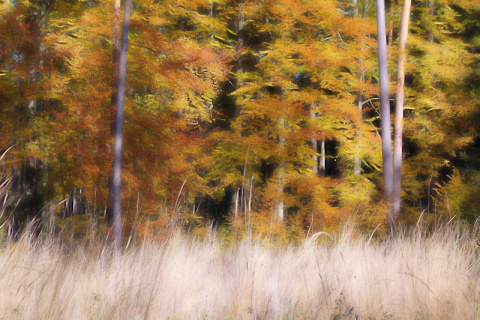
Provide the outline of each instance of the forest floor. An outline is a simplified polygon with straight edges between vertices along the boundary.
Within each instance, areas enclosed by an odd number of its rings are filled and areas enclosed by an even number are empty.
[[[122,255],[116,255],[111,247],[92,243],[70,246],[55,240],[34,241],[26,239],[16,243],[7,243],[0,248],[0,319],[279,319],[480,319],[480,261],[478,231],[461,232],[459,227],[443,227],[428,236],[419,232],[402,233],[384,240],[373,240],[356,235],[348,228],[334,237],[320,232],[299,245],[277,246],[265,241],[245,239],[227,247],[214,234],[200,241],[180,232],[174,233],[164,242],[145,241],[128,247]]]

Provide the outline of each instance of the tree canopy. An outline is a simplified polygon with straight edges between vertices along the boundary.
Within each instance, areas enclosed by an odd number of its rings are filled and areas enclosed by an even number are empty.
[[[230,233],[249,231],[295,239],[312,232],[336,230],[353,216],[364,230],[384,229],[389,205],[383,197],[381,136],[391,133],[380,129],[379,82],[375,4],[374,0],[356,1],[334,0],[304,1],[198,0],[171,1],[134,0],[130,22],[126,87],[122,183],[123,226],[151,235],[175,223],[199,233],[212,224]],[[34,217],[54,215],[60,220],[79,219],[86,214],[102,220],[109,201],[113,156],[112,118],[116,60],[111,58],[115,48],[115,1],[0,0],[0,155],[9,149],[0,160],[0,171],[9,184],[9,201],[1,201],[6,213],[1,219],[12,219],[17,229]],[[402,207],[400,221],[414,224],[422,212],[428,213],[427,222],[455,217],[472,222],[480,216],[480,127],[480,6],[473,1],[412,1],[409,36],[405,51],[405,91],[403,133]],[[395,113],[395,85],[400,32],[401,3],[386,2],[389,79],[391,108],[387,113]],[[70,219],[69,199],[72,204],[83,204]]]

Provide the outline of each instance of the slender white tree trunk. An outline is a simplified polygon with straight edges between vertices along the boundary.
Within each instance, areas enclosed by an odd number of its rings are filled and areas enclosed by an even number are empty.
[[[113,32],[112,41],[113,47],[112,60],[113,68],[112,83],[112,87],[111,106],[112,104],[111,117],[112,115],[111,121],[112,135],[114,135],[115,123],[115,112],[117,107],[118,89],[119,65],[121,46],[121,0],[114,0],[114,11]]]
[[[314,165],[313,163],[312,169],[315,174],[318,174],[318,154],[317,156],[318,148],[318,144],[316,138],[312,138],[311,141],[313,151],[315,152],[313,156],[312,157],[314,161]]]
[[[401,211],[401,182],[402,160],[403,117],[405,77],[404,69],[405,69],[406,52],[411,4],[411,0],[404,0],[400,30],[400,35],[399,52],[397,70],[396,97],[395,131],[394,140],[393,169],[393,214],[392,219],[395,219]]]
[[[285,159],[282,158],[280,159],[279,170],[278,168],[279,174],[279,196],[277,200],[277,206],[276,211],[277,219],[280,221],[284,221],[284,201],[283,197],[284,187],[284,179],[285,163]],[[285,140],[282,136],[285,126],[285,121],[282,117],[279,121],[280,129],[280,133],[278,139],[280,154],[283,154]]]
[[[361,144],[362,142],[362,132],[361,123],[363,120],[363,100],[362,89],[364,81],[362,66],[362,62],[360,58],[359,60],[360,68],[358,74],[358,78],[360,81],[360,87],[357,96],[357,102],[359,122],[357,136],[357,144]],[[354,174],[359,175],[361,174],[361,156],[359,151],[358,150],[356,156],[355,154],[354,163]]]
[[[357,17],[358,15],[358,2],[357,0],[353,0],[352,2],[353,12],[353,17]]]
[[[124,17],[122,33],[121,46],[119,65],[118,89],[115,134],[114,156],[113,173],[113,217],[114,239],[115,247],[117,251],[120,251],[122,243],[121,203],[121,163],[123,140],[124,105],[125,91],[126,71],[128,35],[130,15],[132,0],[126,0],[124,12]]]
[[[119,66],[121,46],[121,30],[122,26],[121,15],[121,0],[114,0],[113,25],[112,43],[113,47],[112,54],[112,83],[111,104],[109,112],[110,118],[110,129],[112,138],[115,139],[116,119],[116,112],[118,107],[117,103],[118,95],[118,88]],[[107,223],[113,223],[113,175],[110,175],[108,179],[108,193],[105,214]]]
[[[357,144],[361,143],[362,135],[361,123],[363,119],[363,114],[362,110],[363,104],[363,97],[362,92],[364,80],[363,71],[363,67],[362,59],[358,57],[359,68],[357,72],[357,77],[359,80],[359,86],[357,96],[357,103],[359,114],[359,123],[357,135]],[[354,160],[354,175],[361,175],[361,156],[357,150]],[[353,12],[353,17],[357,18],[359,13],[357,0],[353,0],[354,11]],[[363,36],[361,40],[361,45],[363,45]]]
[[[318,143],[316,138],[314,137],[312,138],[311,139],[311,143],[314,153],[312,157],[314,161],[314,165],[312,167],[313,172],[316,174],[318,174],[318,154],[317,156],[318,150]],[[312,121],[315,121],[316,117],[315,103],[312,103],[310,106],[310,117]]]
[[[380,80],[380,107],[381,121],[382,143],[383,169],[384,193],[386,201],[391,202],[393,175],[391,131],[390,114],[389,83],[387,53],[387,41],[385,15],[385,4],[384,0],[377,0],[377,18],[378,40],[378,56]],[[390,219],[391,212],[389,212],[389,217]]]
[[[323,136],[320,145],[320,165],[319,163],[320,173],[323,175],[321,176],[325,176],[326,170],[326,156],[325,143],[325,139]]]

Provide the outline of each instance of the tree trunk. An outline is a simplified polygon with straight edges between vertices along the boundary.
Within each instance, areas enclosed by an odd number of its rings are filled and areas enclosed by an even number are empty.
[[[113,31],[112,42],[113,46],[112,59],[112,84],[111,107],[111,131],[113,137],[115,134],[115,125],[117,104],[118,88],[119,67],[121,44],[121,0],[114,0],[114,12]]]
[[[280,159],[279,170],[279,196],[277,200],[277,205],[276,212],[278,221],[284,221],[284,201],[283,197],[284,187],[284,182],[285,160],[283,157]],[[282,117],[279,121],[280,127],[280,133],[278,137],[279,148],[280,150],[280,155],[283,155],[283,151],[285,147],[285,138],[282,137],[282,133],[284,132],[285,125],[285,121]]]
[[[245,44],[245,13],[244,15],[245,5],[243,0],[239,2],[239,13],[237,27],[238,40],[237,59],[238,59],[237,64],[237,71],[235,71],[239,74],[242,74],[244,72],[242,62],[242,57],[243,51]],[[237,83],[237,88],[243,85],[240,82],[238,85]]]
[[[69,217],[73,215],[74,201],[74,192],[75,191],[71,190],[68,196],[69,197],[65,199],[64,217]]]
[[[322,137],[320,151],[320,159],[319,172],[321,175],[321,176],[325,177],[326,171],[326,154],[325,143],[325,139],[326,138]]]
[[[357,135],[357,143],[360,143],[362,138],[361,122],[363,121],[363,109],[362,111],[363,103],[363,95],[362,91],[364,82],[364,74],[362,58],[358,58],[359,68],[357,72],[357,77],[359,81],[359,86],[357,94],[357,103],[359,114],[359,123]],[[361,175],[361,164],[362,162],[358,150],[355,155],[354,162],[353,170],[355,175]],[[358,9],[358,4],[357,0],[354,0],[353,3],[355,7],[354,13],[354,17],[357,18],[359,10]],[[363,36],[360,41],[361,41],[361,46],[363,46]]]
[[[312,157],[314,161],[314,165],[312,167],[313,172],[316,174],[318,174],[318,143],[316,138],[314,136],[311,140],[312,148],[314,153]],[[315,102],[310,105],[310,117],[313,122],[316,118],[315,106],[316,106]]]
[[[393,162],[393,204],[392,221],[396,218],[400,212],[401,208],[401,181],[402,157],[403,118],[404,96],[404,90],[405,74],[404,74],[406,54],[406,46],[408,35],[408,31],[410,15],[411,0],[404,0],[400,30],[400,34],[399,53],[397,69],[396,98],[395,132]]]
[[[370,5],[370,4],[369,0],[364,0],[364,7],[363,14],[363,18],[367,18],[369,13]]]
[[[363,120],[363,99],[362,88],[364,81],[364,79],[362,67],[362,61],[363,60],[359,59],[360,68],[359,69],[358,74],[357,76],[360,81],[360,87],[357,94],[357,102],[359,122],[357,136],[357,143],[361,143],[362,137],[362,131],[361,124]],[[357,150],[354,160],[354,174],[356,175],[360,175],[361,173],[361,156]]]
[[[385,17],[385,5],[383,0],[377,0],[377,18],[378,40],[378,56],[380,80],[380,107],[381,121],[382,143],[383,169],[384,193],[386,201],[391,202],[393,175],[393,169],[391,143],[390,105],[389,96],[389,82],[387,56],[386,30]]]
[[[110,119],[110,128],[112,137],[115,138],[116,116],[118,93],[118,87],[119,67],[121,44],[121,0],[114,0],[114,10],[113,31],[112,42],[113,46],[112,59],[112,92],[111,96]],[[106,208],[106,220],[108,224],[113,223],[113,183],[112,176],[109,176],[108,183],[108,192]]]
[[[391,46],[393,43],[393,32],[394,26],[393,22],[394,18],[394,10],[395,2],[394,0],[390,0],[389,16],[388,35],[388,39],[387,43]]]
[[[353,11],[352,13],[353,17],[357,17],[358,15],[359,10],[358,9],[358,0],[353,0],[352,3]]]
[[[313,148],[314,153],[312,157],[314,161],[314,165],[312,167],[313,172],[316,174],[318,174],[318,154],[317,156],[318,150],[318,144],[316,138],[311,138],[312,150]]]
[[[427,32],[427,38],[428,42],[433,43],[434,41],[433,22],[432,22]],[[429,0],[428,4],[429,10],[430,19],[432,19],[433,21],[434,11],[434,0]]]
[[[125,92],[126,71],[128,34],[130,15],[132,0],[126,0],[124,12],[124,17],[122,33],[119,67],[117,106],[115,132],[114,160],[113,167],[113,218],[114,238],[115,248],[120,251],[122,239],[121,206],[121,162],[123,139],[124,104]]]
[[[19,240],[20,232],[20,228],[21,208],[20,210],[23,194],[24,196],[23,173],[24,171],[22,163],[18,168],[16,166],[12,167],[12,173],[11,192],[14,197],[14,209],[12,213],[11,219],[11,238],[15,241]]]

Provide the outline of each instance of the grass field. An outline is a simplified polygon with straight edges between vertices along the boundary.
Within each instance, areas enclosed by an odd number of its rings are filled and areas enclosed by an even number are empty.
[[[81,245],[70,247],[52,240],[33,243],[27,240],[3,246],[0,253],[0,319],[280,319],[480,319],[480,265],[478,232],[461,232],[457,227],[446,227],[426,236],[419,233],[402,234],[383,241],[369,242],[367,238],[353,236],[350,229],[334,237],[326,234],[317,234],[301,245],[277,247],[266,241],[244,240],[233,246],[225,246],[213,235],[208,239],[200,241],[177,232],[163,243],[146,242],[128,248],[122,256],[116,256],[108,246],[94,245]]]

